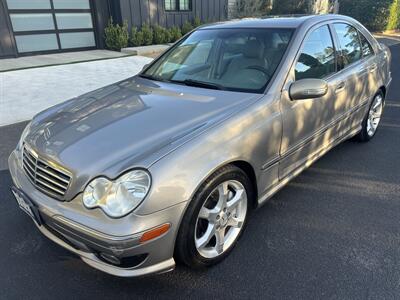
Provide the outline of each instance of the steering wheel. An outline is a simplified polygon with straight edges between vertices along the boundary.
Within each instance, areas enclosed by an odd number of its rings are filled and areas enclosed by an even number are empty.
[[[257,66],[255,65],[253,66],[249,66],[244,69],[251,69],[256,70],[261,72],[269,78],[270,76],[269,71],[265,68],[261,66]]]

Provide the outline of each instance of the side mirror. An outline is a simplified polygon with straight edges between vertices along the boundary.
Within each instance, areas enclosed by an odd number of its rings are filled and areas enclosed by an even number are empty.
[[[302,79],[292,83],[289,89],[289,95],[292,100],[299,100],[317,98],[321,97],[327,94],[328,90],[328,85],[326,81],[319,79]]]

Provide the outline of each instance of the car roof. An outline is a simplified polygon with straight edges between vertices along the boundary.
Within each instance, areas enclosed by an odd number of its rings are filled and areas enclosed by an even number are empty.
[[[291,15],[269,16],[257,18],[249,18],[239,19],[216,23],[203,26],[201,29],[211,29],[234,28],[296,28],[300,26],[307,21],[312,25],[312,24],[326,20],[337,19],[344,19],[348,20],[349,18],[341,15],[329,14],[325,14],[323,15]]]

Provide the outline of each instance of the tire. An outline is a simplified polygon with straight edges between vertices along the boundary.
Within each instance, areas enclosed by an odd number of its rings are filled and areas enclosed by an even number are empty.
[[[367,142],[371,140],[375,135],[377,131],[383,113],[384,103],[384,97],[383,93],[380,89],[375,95],[363,120],[362,124],[362,128],[360,132],[356,135],[356,139],[360,142]],[[377,124],[372,126],[371,122],[375,122]],[[372,121],[374,114],[376,115],[376,118]]]
[[[194,196],[185,213],[179,230],[175,247],[175,257],[178,261],[183,263],[192,268],[197,268],[208,267],[216,264],[223,260],[231,252],[240,236],[244,230],[254,194],[251,183],[246,173],[237,167],[232,165],[228,165],[223,167],[210,176],[200,187]],[[224,210],[224,205],[220,205],[224,198],[227,199]],[[236,207],[232,204],[236,202]]]

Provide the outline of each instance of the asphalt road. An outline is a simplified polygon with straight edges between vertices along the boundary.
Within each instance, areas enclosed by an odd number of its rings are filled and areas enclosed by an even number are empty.
[[[386,109],[381,126],[376,136],[370,143],[364,144],[348,141],[336,147],[281,191],[267,204],[253,214],[244,234],[233,253],[218,266],[202,271],[193,271],[181,266],[171,273],[137,279],[113,277],[90,268],[77,258],[42,236],[29,219],[17,206],[9,189],[11,182],[8,170],[4,169],[6,155],[16,143],[24,124],[0,128],[0,298],[58,299],[71,298],[181,298],[185,297],[214,298],[241,298],[352,299],[392,299],[400,297],[400,84],[400,44],[391,46],[393,57],[392,71],[394,80],[388,95]]]

